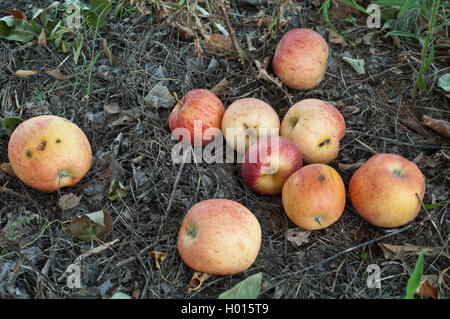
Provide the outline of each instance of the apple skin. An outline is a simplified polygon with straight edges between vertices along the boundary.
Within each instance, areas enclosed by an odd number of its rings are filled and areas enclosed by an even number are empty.
[[[425,193],[425,180],[423,174],[416,164],[397,154],[381,153],[373,156],[366,161],[353,175],[349,184],[349,196],[353,206],[360,216],[369,223],[378,227],[391,228],[398,227],[408,223],[415,219],[420,211],[421,205],[416,193],[422,201]]]
[[[214,139],[214,135],[209,136],[205,136],[204,132],[209,129],[217,129],[217,132],[220,132],[222,118],[225,111],[222,101],[213,93],[211,91],[204,89],[195,89],[186,93],[175,106],[169,117],[169,126],[172,132],[178,128],[186,128],[190,135],[190,140],[185,141],[181,135],[180,138],[183,142],[196,146],[203,146],[209,143]],[[195,129],[194,125],[196,120],[201,121],[201,126],[198,133],[202,135],[197,137],[197,142],[195,139]]]
[[[293,173],[302,167],[303,163],[301,155],[297,148],[291,141],[284,137],[278,136],[270,136],[261,138],[250,146],[244,157],[244,161],[241,166],[241,174],[245,183],[258,193],[269,195],[273,195],[280,194],[287,178]]]
[[[210,199],[195,204],[186,214],[180,227],[177,244],[179,253],[183,261],[194,271],[218,275],[232,275],[246,270],[253,264],[259,252],[261,244],[261,229],[258,221],[251,211],[241,204],[232,200],[224,199]]]
[[[327,43],[321,35],[310,29],[299,28],[288,31],[281,39],[277,45],[272,63],[273,70],[280,80],[287,86],[294,89],[306,90],[314,87],[320,83],[324,76],[326,69],[329,52]]]
[[[284,209],[288,217],[298,226],[306,230],[316,230],[328,227],[335,222],[341,217],[345,206],[346,200],[345,186],[341,177],[333,168],[325,164],[311,164],[305,166],[298,170],[288,178],[283,187],[282,194],[282,201]]]
[[[300,152],[304,162],[309,164],[316,163],[328,164],[336,158],[338,154],[340,142],[346,131],[346,124],[343,116],[334,106],[324,101],[317,99],[303,99],[292,106],[285,115],[282,121],[280,131],[280,135],[288,138],[296,145]]]
[[[43,115],[28,119],[18,125],[11,135],[8,146],[8,156],[10,164],[16,176],[27,185],[42,192],[52,192],[64,187],[72,186],[79,182],[88,171],[92,162],[92,153],[90,144],[85,134],[77,125],[62,117],[51,115]]]
[[[227,108],[222,119],[222,132],[227,143],[235,150],[240,153],[244,154],[250,145],[254,143],[259,137],[266,136],[279,135],[280,121],[279,117],[275,110],[267,103],[257,98],[243,98],[235,101]]]

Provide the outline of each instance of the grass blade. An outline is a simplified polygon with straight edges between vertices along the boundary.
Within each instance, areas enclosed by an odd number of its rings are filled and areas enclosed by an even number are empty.
[[[413,299],[414,297],[415,292],[420,285],[423,271],[423,262],[424,258],[423,251],[422,251],[416,263],[415,268],[408,281],[406,289],[406,297],[405,295],[403,299]]]

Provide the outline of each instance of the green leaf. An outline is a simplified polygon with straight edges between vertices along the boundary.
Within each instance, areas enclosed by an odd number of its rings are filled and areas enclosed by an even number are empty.
[[[402,7],[400,11],[397,16],[397,18],[399,18],[403,16],[409,8],[416,7],[416,4],[417,0],[407,0]]]
[[[1,125],[5,128],[8,135],[9,136],[11,136],[13,132],[18,125],[24,121],[20,118],[14,117],[10,118],[6,118],[1,121]]]
[[[88,26],[97,30],[106,26],[107,22],[108,13],[112,8],[112,4],[107,0],[91,0],[88,5],[89,9],[85,15],[85,19]]]
[[[218,299],[256,299],[260,292],[262,281],[262,273],[260,272],[249,277],[242,281],[232,288],[226,291],[219,295]]]
[[[406,296],[402,299],[413,299],[414,297],[415,292],[420,285],[422,276],[424,255],[422,251],[416,263],[415,268],[408,281],[406,289]]]
[[[110,299],[133,299],[130,296],[124,293],[120,292],[116,292]]]
[[[448,203],[450,203],[450,199],[448,200],[447,200],[440,202],[432,204],[428,204],[424,206],[428,209],[433,209],[439,206],[444,205]],[[446,74],[449,75],[449,82],[450,80],[450,74]],[[447,84],[450,85],[450,83]],[[450,87],[448,87],[449,88],[450,90]]]
[[[0,19],[0,38],[4,38],[11,41],[28,42],[34,38],[36,34],[33,30],[33,28],[27,20],[20,19],[16,19],[12,16],[7,16]]]
[[[112,180],[107,194],[107,198],[113,201],[120,197],[121,198],[126,196],[127,195],[127,191],[121,182],[117,180]]]
[[[429,51],[427,59],[423,68],[423,73],[427,72],[430,67],[434,57],[434,45],[432,42],[430,49],[430,53]]]
[[[438,81],[438,86],[440,87],[447,92],[450,92],[450,73],[447,73],[440,77]]]
[[[419,89],[421,92],[422,90],[422,92],[426,90],[426,86],[424,81],[422,73],[419,73],[416,83],[416,85]]]

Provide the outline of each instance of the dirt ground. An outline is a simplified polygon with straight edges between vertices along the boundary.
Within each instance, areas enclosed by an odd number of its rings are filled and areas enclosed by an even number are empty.
[[[405,247],[428,247],[430,253],[425,256],[424,274],[442,277],[438,287],[442,298],[449,298],[450,275],[444,272],[449,266],[449,203],[422,211],[416,219],[406,226],[391,230],[371,226],[359,217],[348,200],[342,217],[327,229],[312,232],[299,246],[290,241],[286,231],[297,228],[284,213],[280,196],[263,196],[255,193],[242,182],[238,163],[188,163],[182,166],[171,161],[171,149],[177,142],[171,138],[168,120],[171,107],[155,107],[145,99],[158,83],[180,97],[193,88],[212,89],[225,78],[229,83],[219,94],[225,106],[242,97],[255,97],[266,101],[282,116],[292,103],[307,97],[323,99],[334,103],[344,116],[347,128],[338,157],[330,165],[340,173],[346,186],[357,166],[377,152],[396,153],[418,164],[426,179],[425,205],[449,200],[450,156],[450,141],[424,126],[421,119],[424,114],[436,119],[450,120],[449,101],[436,83],[438,76],[449,72],[448,53],[438,54],[432,67],[426,75],[427,91],[414,101],[410,97],[415,71],[419,66],[420,52],[414,41],[395,42],[379,29],[370,29],[361,24],[357,27],[339,17],[339,9],[332,18],[336,27],[355,43],[355,47],[329,42],[330,55],[324,80],[312,91],[300,91],[278,86],[264,78],[252,62],[241,63],[234,47],[217,49],[209,46],[197,29],[193,36],[176,30],[173,23],[183,24],[183,14],[171,21],[157,5],[148,4],[149,14],[136,12],[117,18],[110,14],[108,24],[98,32],[109,44],[115,60],[113,64],[102,52],[102,40],[85,30],[84,55],[76,66],[70,54],[59,53],[49,40],[47,48],[38,47],[36,41],[26,45],[0,39],[0,118],[19,116],[24,119],[40,114],[54,114],[70,119],[86,133],[93,149],[93,164],[86,176],[75,186],[52,193],[41,193],[26,186],[15,177],[0,170],[0,228],[3,232],[0,260],[0,298],[107,298],[119,291],[138,298],[214,298],[250,275],[263,272],[263,282],[260,298],[272,299],[321,298],[401,298],[417,259],[418,253],[403,254]],[[231,276],[213,276],[194,292],[188,294],[189,282],[194,272],[181,261],[176,247],[178,229],[187,210],[199,201],[212,198],[227,198],[240,202],[252,211],[260,222],[262,230],[261,250],[254,264],[245,272]],[[236,1],[227,14],[242,49],[249,61],[261,61],[273,55],[276,43],[286,31],[298,27],[312,28],[329,40],[329,29],[313,1],[293,1],[279,16],[280,8],[273,0],[257,7]],[[76,216],[101,210],[108,212],[114,220],[114,229],[103,242],[114,242],[110,248],[83,258],[80,263],[81,288],[68,288],[64,272],[78,257],[101,244],[73,238],[68,231],[68,222]],[[7,1],[0,3],[1,10],[17,7],[30,17],[34,9],[48,5],[51,1]],[[112,179],[120,180],[128,192],[124,199],[111,201],[105,196]],[[369,264],[379,265],[381,272],[381,288],[367,288]],[[58,204],[61,197],[71,193],[82,198],[76,207],[65,210]],[[341,57],[364,59],[366,74],[358,75]],[[7,163],[8,134],[0,128],[0,163]],[[57,67],[72,78],[59,80],[43,72]],[[18,69],[39,70],[38,75],[23,78],[13,75]],[[149,253],[154,251],[167,253],[159,268]],[[382,243],[400,246],[391,255],[380,247]],[[268,30],[275,17],[282,17],[271,35]],[[210,27],[209,19],[201,18],[202,23]],[[270,64],[266,72],[274,77]],[[88,68],[98,52],[98,59]]]

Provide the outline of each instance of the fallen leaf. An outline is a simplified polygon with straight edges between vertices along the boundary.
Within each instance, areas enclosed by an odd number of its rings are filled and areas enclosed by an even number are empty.
[[[0,170],[2,170],[4,172],[8,175],[14,177],[16,176],[10,164],[11,163],[1,163],[0,166]]]
[[[423,275],[421,279],[421,282],[419,287],[417,288],[416,293],[418,295],[426,297],[430,297],[434,299],[439,299],[440,296],[438,287],[438,283],[439,277],[436,275]]]
[[[240,282],[236,285],[230,289],[224,292],[219,295],[218,299],[257,299],[258,295],[260,294],[262,282],[262,272],[258,273],[250,276]]]
[[[151,257],[155,259],[157,269],[158,269],[162,278],[166,281],[171,282],[167,280],[162,273],[161,263],[164,261],[167,256],[167,253],[156,251],[152,251],[149,253],[150,257]]]
[[[443,120],[435,119],[430,117],[426,115],[423,115],[424,126],[425,125],[433,130],[442,136],[448,138],[450,138],[450,123]]]
[[[227,79],[225,78],[222,80],[211,89],[210,91],[216,95],[220,97],[230,93],[232,92],[232,89]]]
[[[26,77],[36,75],[38,74],[38,71],[35,69],[31,70],[17,70],[15,73],[16,76],[21,77]]]
[[[311,232],[309,231],[304,231],[298,228],[294,228],[290,229],[286,229],[285,236],[287,240],[293,244],[293,245],[298,247],[305,243],[306,243],[310,242],[308,238]]]
[[[426,167],[428,167],[435,168],[438,163],[426,155],[422,152],[415,158],[411,161],[414,163],[420,168],[422,169]]]
[[[425,137],[430,137],[430,133],[424,129],[420,123],[415,119],[410,116],[409,116],[401,121],[403,125],[404,125],[411,130]]]
[[[6,11],[6,14],[10,15],[14,17],[14,19],[18,19],[27,20],[27,18],[25,14],[20,10],[15,8],[13,8],[8,11]]]
[[[107,194],[107,198],[113,201],[120,197],[121,198],[126,196],[127,194],[127,192],[125,188],[121,182],[117,180],[113,179],[115,180],[112,180]]]
[[[173,24],[174,29],[176,33],[182,41],[188,41],[192,40],[195,36],[194,32],[190,29],[184,26],[182,26],[178,24]]]
[[[382,250],[384,254],[385,259],[395,260],[396,259],[403,260],[407,257],[414,256],[419,256],[423,250],[425,256],[435,256],[440,255],[449,257],[445,253],[441,253],[442,249],[442,247],[436,247],[414,246],[398,245],[394,245],[383,243],[379,243],[379,245]]]
[[[176,101],[171,93],[167,87],[160,83],[156,84],[144,98],[145,104],[156,109],[161,108],[173,108],[176,103]]]
[[[204,43],[207,49],[215,51],[229,51],[233,46],[232,40],[228,37],[222,34],[211,34],[205,39]]]
[[[66,75],[62,74],[60,70],[58,69],[55,69],[51,70],[45,70],[45,73],[59,80],[67,80],[73,77],[71,76],[73,75]]]
[[[114,102],[109,104],[104,104],[103,109],[106,113],[111,114],[117,114],[121,112],[121,109],[118,103]]]
[[[41,32],[38,39],[38,46],[43,47],[47,47],[47,43],[46,38],[45,28],[42,28]]]
[[[359,168],[364,164],[366,160],[364,159],[360,159],[360,160],[354,163],[348,163],[350,164],[342,163],[338,163],[338,166],[340,170],[347,171],[355,171]]]
[[[70,223],[69,229],[72,236],[79,238],[83,240],[90,241],[94,238],[103,239],[111,233],[113,229],[113,220],[111,216],[105,211],[101,210],[96,212],[79,216],[74,217]]]
[[[112,53],[107,44],[106,40],[103,40],[102,45],[103,51],[106,56],[112,65],[116,63],[116,59],[114,55]]]
[[[1,124],[5,129],[9,137],[10,136],[11,136],[13,132],[18,125],[24,121],[20,118],[16,117],[12,117],[10,118],[4,118],[1,122]]]
[[[61,209],[63,211],[76,207],[79,203],[82,197],[81,195],[79,196],[77,196],[72,193],[68,193],[61,196],[58,201],[58,205]]]
[[[212,276],[212,274],[205,273],[199,272],[194,272],[193,276],[188,284],[192,287],[188,289],[188,293],[190,293],[199,289],[206,280]]]
[[[130,296],[122,292],[115,292],[113,296],[112,295],[110,299],[133,299]]]
[[[362,59],[354,59],[347,57],[343,57],[342,59],[350,65],[355,71],[358,75],[363,75],[365,74],[365,70],[364,67],[365,61]]]
[[[258,79],[262,79],[267,80],[275,84],[280,88],[282,88],[282,84],[280,80],[269,75],[266,69],[265,70],[262,63],[261,65],[261,62],[255,59],[255,64],[258,70]]]
[[[344,38],[333,30],[331,29],[329,30],[328,41],[331,43],[335,44],[339,44],[343,47],[347,46],[348,45]]]

